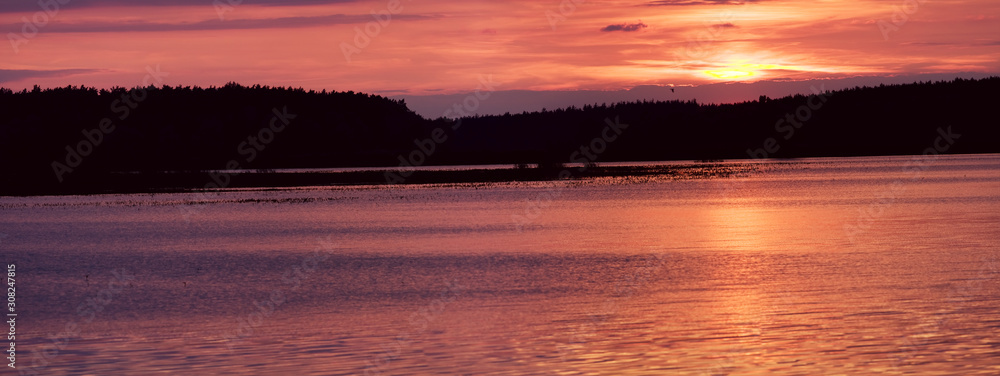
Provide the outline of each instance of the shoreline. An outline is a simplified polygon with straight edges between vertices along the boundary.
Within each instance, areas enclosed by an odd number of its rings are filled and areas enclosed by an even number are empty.
[[[115,172],[79,175],[75,180],[58,185],[0,187],[0,197],[21,197],[75,195],[206,192],[229,189],[270,188],[274,189],[319,186],[375,186],[482,183],[576,180],[613,177],[659,177],[673,179],[717,178],[759,171],[765,166],[775,164],[820,162],[827,159],[884,158],[920,158],[920,155],[870,155],[856,156],[712,160],[620,161],[610,161],[588,166],[576,164],[556,164],[539,167],[520,167],[510,164],[441,165],[423,166],[418,169],[402,169],[398,167],[350,167],[269,169],[230,171],[218,170],[154,172]],[[1000,156],[998,153],[942,154],[951,157],[978,157]]]
[[[753,162],[729,162],[713,161],[687,164],[667,164],[640,166],[601,166],[597,165],[578,167],[553,166],[522,168],[483,168],[464,170],[411,170],[389,169],[329,172],[277,172],[270,170],[237,173],[202,171],[140,173],[109,173],[87,176],[59,187],[44,187],[33,191],[27,187],[0,190],[0,197],[14,197],[111,194],[204,192],[228,189],[263,188],[291,188],[311,186],[376,186],[438,184],[484,183],[534,181],[578,180],[592,178],[634,176],[655,176],[677,179],[724,177],[738,173],[759,170]]]

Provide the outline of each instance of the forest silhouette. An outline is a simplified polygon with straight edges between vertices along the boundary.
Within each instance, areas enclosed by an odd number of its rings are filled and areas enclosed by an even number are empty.
[[[941,135],[952,135],[944,153],[998,153],[996,106],[1000,77],[828,90],[731,104],[700,104],[695,101],[648,101],[589,105],[537,112],[427,120],[407,108],[405,102],[365,93],[321,91],[231,83],[221,87],[160,87],[100,89],[70,86],[62,88],[14,91],[0,87],[0,154],[4,171],[0,194],[84,193],[202,187],[221,178],[206,173],[215,170],[511,163],[550,166],[568,162],[587,162],[773,158],[923,154]],[[124,176],[131,176],[131,188],[118,187]]]

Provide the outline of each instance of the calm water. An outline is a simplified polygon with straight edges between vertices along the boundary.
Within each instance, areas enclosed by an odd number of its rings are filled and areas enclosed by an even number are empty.
[[[567,182],[253,190],[220,193],[0,198],[0,262],[17,265],[18,369],[43,374],[100,375],[169,373],[199,375],[218,374],[679,374],[683,375],[812,374],[999,374],[1000,357],[1000,155],[942,157],[914,165],[911,157],[814,159],[766,163],[741,176],[709,179],[623,178]]]

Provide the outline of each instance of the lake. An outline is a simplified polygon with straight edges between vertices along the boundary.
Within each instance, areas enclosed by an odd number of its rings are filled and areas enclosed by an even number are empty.
[[[335,375],[362,374],[675,374],[679,375],[934,374],[1000,375],[1000,154],[927,157],[909,156],[720,162],[750,167],[736,175],[708,178],[624,177],[561,181],[430,185],[319,187],[233,190],[220,192],[0,198],[0,262],[17,265],[17,370],[24,374],[103,375],[170,373],[197,375],[256,374]]]

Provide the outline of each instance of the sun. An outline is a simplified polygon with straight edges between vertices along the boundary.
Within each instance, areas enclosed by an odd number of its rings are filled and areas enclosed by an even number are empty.
[[[701,72],[715,79],[728,80],[741,80],[753,78],[760,78],[760,76],[769,76],[776,71],[796,72],[809,71],[818,71],[817,69],[813,69],[800,66],[771,64],[750,64],[743,61],[736,61],[728,64],[720,65],[715,69],[703,71]]]
[[[755,75],[755,72],[747,70],[713,70],[711,71],[703,71],[708,75],[720,79],[740,79],[749,77]]]

